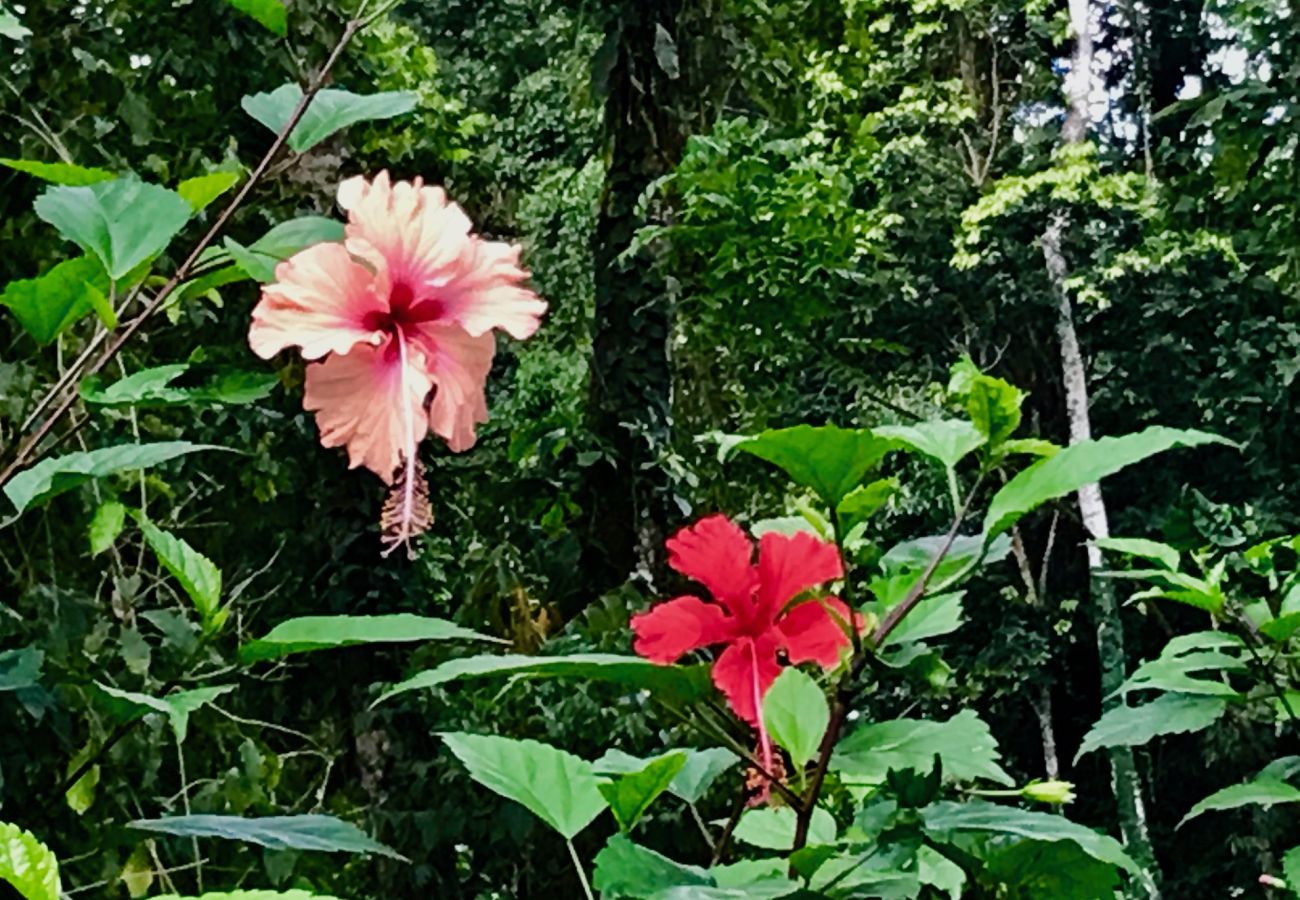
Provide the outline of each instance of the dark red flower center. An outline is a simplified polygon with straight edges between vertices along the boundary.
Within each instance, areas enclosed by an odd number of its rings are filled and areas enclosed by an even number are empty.
[[[403,281],[397,281],[390,290],[388,311],[373,311],[366,314],[363,323],[365,328],[392,334],[401,331],[408,330],[421,324],[439,320],[444,317],[445,307],[442,301],[435,297],[417,295],[411,285]]]

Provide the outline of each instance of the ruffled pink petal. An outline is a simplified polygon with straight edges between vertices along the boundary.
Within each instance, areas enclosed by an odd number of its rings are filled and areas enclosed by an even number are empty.
[[[805,590],[843,576],[843,568],[838,549],[832,544],[821,540],[806,532],[800,531],[791,536],[771,532],[762,536],[759,547],[758,570],[759,583],[758,594],[759,606],[764,615],[771,617],[778,615],[783,605]]]
[[[748,536],[735,524],[722,515],[713,515],[700,520],[691,526],[684,528],[666,542],[669,565],[680,573],[701,583],[738,618],[747,621],[752,611],[752,594],[757,582],[757,572],[751,564],[753,549]]]
[[[838,598],[828,597],[807,600],[791,607],[776,625],[791,663],[815,662],[828,670],[839,664],[843,651],[851,646],[851,639],[844,629],[851,620],[860,628],[863,618],[859,615],[851,616],[849,608]]]
[[[734,620],[730,619],[720,607],[692,596],[683,596],[658,604],[647,612],[634,615],[631,620],[631,626],[636,636],[633,647],[636,653],[656,663],[672,664],[689,651],[729,640],[733,633]]]
[[[346,445],[351,467],[365,466],[391,485],[396,471],[429,430],[423,404],[434,384],[416,354],[408,354],[408,363],[403,367],[400,341],[389,336],[378,348],[362,343],[345,354],[335,354],[307,368],[303,408],[315,412],[323,447]]]
[[[778,641],[772,634],[765,634],[757,638],[743,637],[736,640],[719,656],[712,669],[712,679],[738,717],[758,727],[762,698],[780,673],[782,667],[777,659]]]
[[[447,282],[445,290],[441,295],[447,315],[472,334],[482,334],[494,328],[504,330],[517,340],[530,337],[537,329],[548,305],[523,284],[530,274],[519,266],[519,246],[505,243],[475,239],[472,244],[471,253],[461,260],[461,272],[455,279]]]
[[[387,311],[388,286],[384,274],[373,272],[354,260],[341,244],[315,244],[277,265],[276,282],[265,286],[260,301],[253,311],[249,335],[250,347],[261,357],[268,359],[289,346],[299,346],[305,359],[317,359],[329,353],[346,353],[358,344],[378,345],[384,337],[369,320]]]
[[[425,323],[411,333],[413,342],[424,358],[424,365],[435,386],[435,391],[427,419],[432,431],[444,439],[453,452],[462,452],[471,448],[476,440],[475,426],[488,420],[485,389],[495,350],[495,338],[489,333],[474,337],[455,324]]]

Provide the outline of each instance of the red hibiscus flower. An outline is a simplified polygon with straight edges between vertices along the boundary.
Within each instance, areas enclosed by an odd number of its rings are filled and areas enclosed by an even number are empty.
[[[689,595],[674,598],[632,618],[635,652],[656,663],[672,664],[687,652],[715,644],[726,644],[712,668],[712,678],[738,716],[757,727],[766,746],[766,735],[760,717],[761,699],[781,671],[781,653],[791,663],[816,662],[828,670],[839,664],[842,652],[852,644],[845,630],[851,614],[846,604],[833,596],[790,602],[809,589],[844,575],[838,548],[805,532],[790,536],[768,533],[760,539],[757,566],[752,563],[753,545],[743,531],[726,517],[716,514],[684,529],[667,542],[670,566],[707,587],[716,604]],[[861,627],[861,616],[853,615],[856,627]]]

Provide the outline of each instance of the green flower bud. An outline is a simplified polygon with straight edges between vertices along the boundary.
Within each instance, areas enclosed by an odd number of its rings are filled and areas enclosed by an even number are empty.
[[[1025,786],[1020,793],[1023,798],[1037,802],[1058,805],[1067,804],[1073,801],[1076,795],[1073,790],[1074,785],[1070,782],[1055,780],[1049,781],[1034,781]]]

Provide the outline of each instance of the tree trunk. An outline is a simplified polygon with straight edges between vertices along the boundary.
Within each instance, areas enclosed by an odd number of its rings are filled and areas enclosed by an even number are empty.
[[[1088,387],[1084,362],[1077,335],[1068,288],[1069,267],[1062,244],[1069,225],[1065,210],[1055,210],[1040,241],[1057,305],[1057,329],[1071,445],[1091,438]],[[1121,833],[1128,850],[1143,872],[1131,893],[1138,897],[1159,898],[1159,874],[1147,828],[1141,786],[1131,748],[1120,747],[1109,750],[1113,785]],[[1102,552],[1094,543],[1088,543],[1090,593],[1094,606],[1103,698],[1110,697],[1126,677],[1123,630],[1112,582],[1098,574],[1103,568]],[[1091,8],[1089,0],[1068,0],[1076,44],[1066,81],[1067,111],[1061,135],[1062,145],[1079,144],[1087,139],[1092,60]],[[1090,539],[1109,537],[1107,514],[1099,483],[1082,486],[1077,495],[1082,520]],[[1104,708],[1122,701],[1102,699]]]

